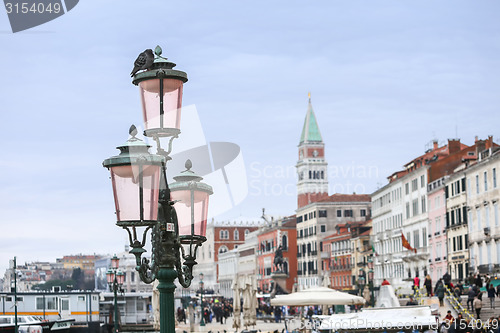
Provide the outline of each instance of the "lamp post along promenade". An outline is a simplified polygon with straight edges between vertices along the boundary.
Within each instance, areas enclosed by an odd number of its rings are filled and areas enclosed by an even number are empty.
[[[137,137],[137,129],[133,124],[129,131],[131,137],[122,145],[118,147],[120,154],[107,159],[102,164],[110,170],[116,211],[117,225],[128,233],[132,253],[136,258],[136,268],[142,281],[149,284],[158,279],[158,288],[160,295],[160,333],[175,333],[174,297],[175,279],[185,288],[189,287],[193,278],[192,271],[196,261],[196,252],[205,240],[209,197],[213,192],[211,186],[201,182],[202,178],[191,170],[192,164],[189,159],[185,164],[186,170],[174,178],[175,182],[168,184],[166,162],[171,159],[172,142],[180,133],[180,118],[181,114],[183,85],[187,80],[187,73],[173,69],[177,65],[162,56],[162,49],[156,46],[154,62],[146,56],[152,50],[147,50],[138,57],[135,63],[132,83],[139,86],[144,122],[144,136],[152,138],[156,143],[157,150],[156,154],[149,153],[150,146]],[[151,259],[144,258],[146,238],[151,233]],[[166,149],[162,148],[162,139],[168,141]],[[144,69],[137,73],[136,68]]]
[[[119,266],[119,259],[115,254],[111,260],[111,267],[106,273],[108,285],[109,285],[114,294],[114,315],[113,319],[114,325],[114,331],[115,333],[119,331],[119,321],[118,310],[119,312],[117,301],[117,295],[118,291],[123,292],[122,287],[125,279],[125,275],[122,271],[118,270]]]

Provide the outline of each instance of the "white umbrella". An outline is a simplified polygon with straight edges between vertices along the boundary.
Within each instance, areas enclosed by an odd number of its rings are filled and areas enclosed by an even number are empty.
[[[286,295],[279,295],[272,299],[271,300],[271,305],[276,306],[276,305],[297,306],[322,305],[360,305],[365,304],[365,300],[361,297],[338,291],[324,287],[316,287]]]
[[[257,304],[256,289],[256,281],[254,276],[247,276],[249,275],[241,277],[240,284],[241,282],[240,288],[242,288],[243,300],[243,317],[245,326],[251,326],[256,324],[256,310]]]
[[[240,290],[238,284],[239,280],[237,276],[233,282],[233,283],[232,287],[234,296],[233,297],[233,323],[232,327],[237,330],[241,327],[240,312],[241,314],[240,301]]]

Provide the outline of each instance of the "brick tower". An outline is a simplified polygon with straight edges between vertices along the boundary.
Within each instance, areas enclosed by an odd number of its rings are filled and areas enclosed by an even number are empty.
[[[312,202],[316,202],[328,197],[328,191],[327,164],[324,153],[324,145],[312,106],[311,99],[309,94],[308,108],[298,148],[299,152],[299,159],[296,166],[298,174],[297,192],[298,198],[298,208],[305,206]]]

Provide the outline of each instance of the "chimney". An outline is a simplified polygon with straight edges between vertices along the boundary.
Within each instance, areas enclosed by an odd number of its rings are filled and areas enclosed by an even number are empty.
[[[493,146],[493,136],[491,135],[489,135],[486,143],[486,147],[484,148],[488,149],[491,149]]]
[[[478,136],[475,136],[475,145],[478,141]]]
[[[485,145],[485,141],[483,140],[477,140],[475,144],[476,146],[476,155],[478,158],[479,160],[481,152],[485,150],[486,149]]]
[[[448,152],[449,154],[453,154],[460,151],[461,150],[460,139],[448,139]]]
[[[438,148],[438,141],[437,140],[433,140],[433,150],[439,149]]]

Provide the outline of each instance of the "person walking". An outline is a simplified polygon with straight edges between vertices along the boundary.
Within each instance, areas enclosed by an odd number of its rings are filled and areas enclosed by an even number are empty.
[[[468,291],[467,308],[470,311],[474,311],[474,304],[473,306],[474,299],[476,296],[476,294],[473,287],[470,287]],[[469,306],[470,304],[470,308]]]
[[[490,308],[495,309],[495,301],[496,293],[495,289],[491,283],[487,285],[489,285],[489,288],[487,289],[488,297],[490,301]]]
[[[444,306],[444,302],[445,290],[443,284],[441,284],[443,283],[439,284],[436,290],[436,295],[438,296],[439,302],[441,307]]]
[[[427,292],[427,296],[430,297],[432,296],[432,281],[430,275],[427,275],[425,279],[424,284],[425,287]]]
[[[476,312],[477,318],[475,319],[479,320],[480,318],[480,314],[482,307],[482,302],[478,295],[474,300],[473,305]]]
[[[417,274],[414,279],[414,293],[415,293],[419,290],[420,286],[420,279],[418,275],[419,274]]]

